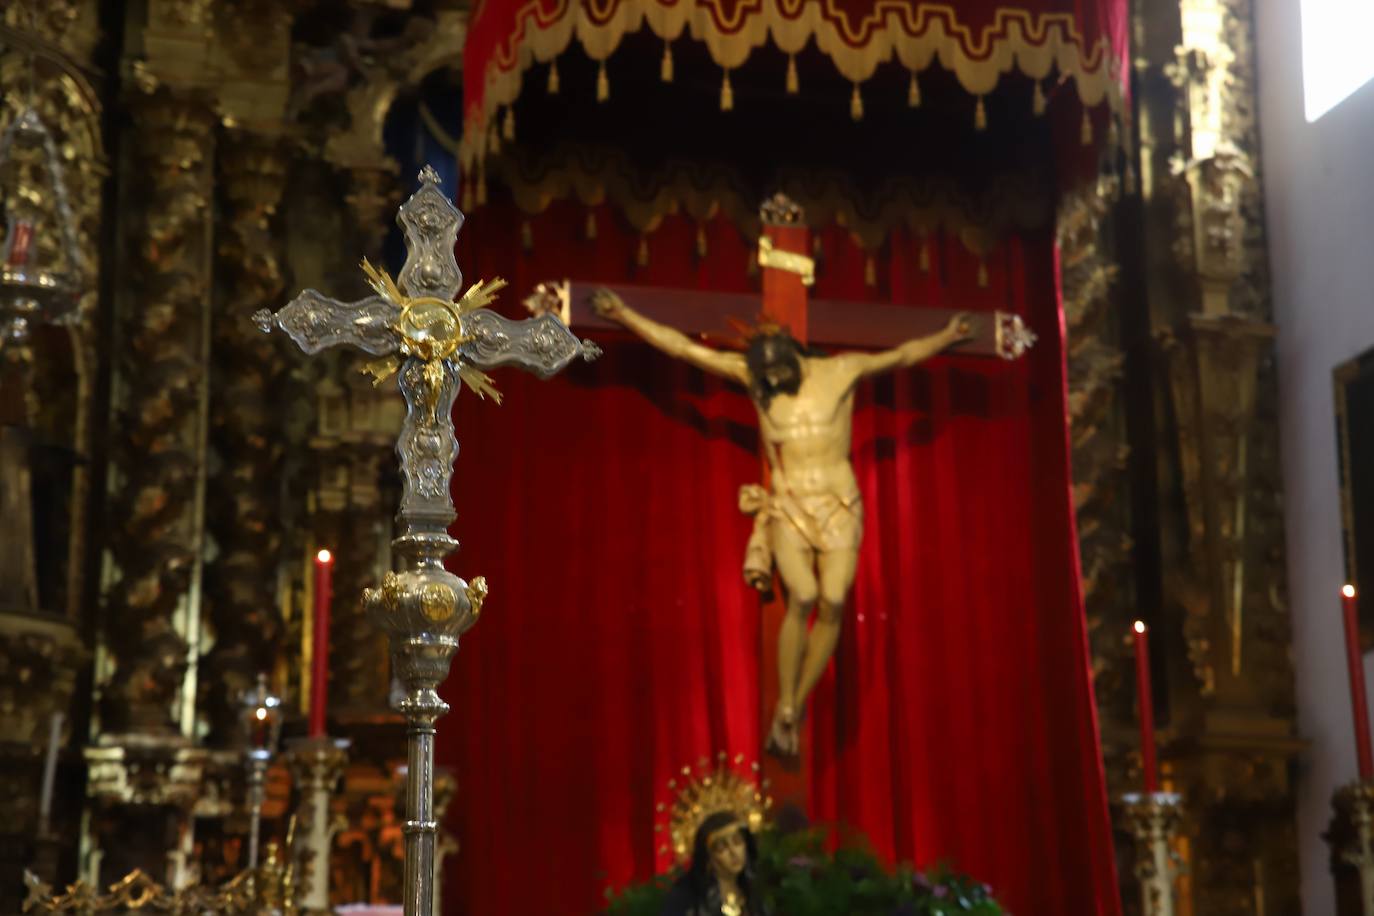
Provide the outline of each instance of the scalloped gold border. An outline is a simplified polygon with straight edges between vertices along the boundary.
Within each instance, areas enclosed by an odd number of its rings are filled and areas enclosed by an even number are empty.
[[[585,4],[565,0],[547,16],[533,0],[516,13],[517,29],[496,48],[485,69],[483,101],[466,112],[460,160],[467,169],[483,161],[489,146],[488,131],[496,111],[518,99],[524,72],[537,63],[548,63],[566,50],[575,36],[592,60],[606,61],[626,35],[647,27],[664,42],[675,41],[687,30],[693,39],[705,43],[713,60],[727,71],[743,64],[754,50],[769,39],[786,54],[798,53],[812,40],[834,62],[841,75],[856,85],[869,79],[879,65],[894,58],[915,74],[937,63],[954,73],[963,89],[980,98],[994,90],[1003,74],[1015,69],[1033,79],[1043,79],[1055,70],[1072,80],[1082,103],[1089,108],[1105,102],[1119,112],[1124,100],[1118,62],[1105,35],[1089,47],[1071,13],[1047,13],[1036,16],[1024,9],[998,8],[990,25],[978,31],[960,23],[955,6],[936,3],[913,5],[905,0],[879,0],[861,32],[852,31],[845,16],[826,14],[831,0],[761,0],[751,14],[725,24],[739,27],[730,33],[722,30],[717,0],[705,0],[707,6],[686,0],[604,0],[590,12]]]

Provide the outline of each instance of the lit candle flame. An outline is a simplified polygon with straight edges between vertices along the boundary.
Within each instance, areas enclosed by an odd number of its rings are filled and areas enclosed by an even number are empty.
[[[1144,622],[1140,620],[1136,620],[1133,625],[1134,631],[1139,634],[1144,634],[1146,631],[1146,626]]]
[[[267,712],[266,708],[262,707],[257,707],[255,714],[257,719],[261,721],[265,720],[267,717]]]
[[[1356,591],[1353,585],[1347,584],[1342,587],[1342,594],[1347,598],[1351,598],[1355,597]]]
[[[332,562],[332,553],[327,549],[320,549],[317,554],[317,561],[322,564],[326,564]]]

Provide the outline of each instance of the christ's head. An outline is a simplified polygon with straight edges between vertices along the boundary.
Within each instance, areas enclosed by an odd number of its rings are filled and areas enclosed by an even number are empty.
[[[750,378],[751,393],[764,409],[768,407],[773,397],[780,393],[795,395],[799,389],[802,380],[801,357],[806,354],[804,348],[785,330],[756,335],[750,341],[745,355]]]

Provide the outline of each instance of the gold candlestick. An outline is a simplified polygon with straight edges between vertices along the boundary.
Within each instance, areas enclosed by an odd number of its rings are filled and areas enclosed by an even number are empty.
[[[1181,815],[1181,796],[1169,792],[1125,793],[1121,798],[1127,823],[1136,840],[1136,860],[1135,873],[1140,883],[1143,916],[1173,916],[1175,909],[1174,880],[1177,872],[1172,851],[1172,844]]]

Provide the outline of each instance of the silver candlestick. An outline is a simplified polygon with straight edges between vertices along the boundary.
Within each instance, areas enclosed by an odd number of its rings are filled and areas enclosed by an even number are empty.
[[[436,690],[447,675],[461,634],[475,624],[488,588],[481,576],[468,583],[444,568],[443,561],[459,544],[446,531],[456,514],[449,486],[458,449],[451,411],[462,381],[484,396],[500,397],[482,370],[511,364],[547,379],[578,357],[591,360],[601,353],[595,345],[578,339],[552,314],[517,322],[484,308],[505,281],[474,284],[456,303],[463,279],[453,252],[463,216],[440,189],[438,174],[428,166],[420,173],[421,186],[399,210],[397,219],[405,235],[407,256],[397,282],[363,262],[376,295],[348,304],[307,289],[275,315],[263,309],[253,317],[264,331],[280,328],[308,355],[333,346],[350,346],[380,358],[367,367],[379,381],[396,371],[408,412],[396,447],[404,483],[398,519],[403,532],[392,544],[405,569],[386,574],[379,588],[366,590],[363,601],[371,618],[388,633],[394,672],[406,690],[398,705],[408,723],[408,771],[406,792],[404,913],[408,916],[432,916],[437,825],[433,811],[435,721],[449,709]]]
[[[1172,850],[1172,843],[1181,815],[1181,796],[1168,792],[1126,793],[1121,797],[1128,825],[1136,840],[1137,859],[1135,873],[1140,883],[1143,916],[1173,916],[1175,905],[1174,881],[1177,873]]]
[[[289,743],[287,756],[299,798],[296,819],[298,835],[302,837],[297,851],[301,857],[298,863],[301,911],[306,916],[322,916],[333,912],[329,906],[330,861],[336,826],[331,810],[331,798],[347,764],[348,740],[322,736],[301,738]]]
[[[1374,916],[1374,782],[1357,780],[1341,787],[1333,796],[1334,819],[1326,838],[1332,846],[1334,864],[1348,866],[1356,870],[1358,877],[1361,916]]]
[[[250,822],[248,840],[247,868],[252,871],[258,867],[261,822],[266,774],[274,756],[281,729],[281,699],[269,692],[266,674],[259,674],[255,688],[244,693],[240,701],[240,713],[248,744],[246,752],[246,798]]]

